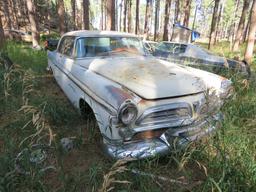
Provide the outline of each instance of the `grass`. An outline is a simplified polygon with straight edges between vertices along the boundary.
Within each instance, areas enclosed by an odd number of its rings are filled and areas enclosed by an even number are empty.
[[[46,52],[32,50],[25,44],[9,42],[7,48],[9,55],[17,67],[13,70],[6,73],[0,65],[0,180],[0,191],[105,191],[112,188],[112,191],[217,191],[256,191],[256,144],[255,140],[256,128],[256,90],[255,77],[253,76],[249,83],[240,77],[230,74],[230,78],[234,81],[235,93],[233,98],[227,102],[223,108],[225,119],[221,127],[214,136],[190,145],[183,151],[174,153],[164,157],[132,162],[112,162],[105,158],[95,143],[89,138],[89,134],[85,126],[86,120],[81,118],[68,101],[53,79],[45,70],[47,63]],[[42,171],[39,165],[26,164],[25,168],[30,173],[26,175],[20,174],[15,171],[15,159],[18,153],[26,148],[30,149],[33,144],[47,144],[51,143],[47,161],[48,165],[54,166],[55,170]],[[75,149],[69,152],[64,151],[60,146],[60,140],[63,136],[70,138],[74,141]],[[224,55],[231,56],[227,43],[222,43],[215,46],[213,51],[222,51]],[[141,172],[135,174],[134,169]]]

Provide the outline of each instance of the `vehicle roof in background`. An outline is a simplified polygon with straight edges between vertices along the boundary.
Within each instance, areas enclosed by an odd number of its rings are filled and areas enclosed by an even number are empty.
[[[143,42],[147,43],[151,43],[156,44],[159,42],[153,41],[144,40]]]
[[[178,44],[187,45],[195,45],[191,43],[178,42],[172,41],[162,41],[158,43],[160,43],[174,44]]]
[[[118,37],[122,36],[123,37],[138,37],[137,35],[133,34],[120,32],[114,31],[98,31],[82,30],[78,30],[80,31],[75,31],[69,32],[64,34],[64,36],[69,36],[86,37],[99,37],[103,36],[112,37]]]

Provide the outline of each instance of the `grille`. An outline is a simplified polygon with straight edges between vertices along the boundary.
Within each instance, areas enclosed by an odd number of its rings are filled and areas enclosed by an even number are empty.
[[[188,104],[178,104],[174,105],[170,105],[152,108],[148,110],[146,110],[138,120],[137,124],[144,125],[158,124],[172,122],[181,122],[184,120],[191,119],[192,115],[191,109]]]

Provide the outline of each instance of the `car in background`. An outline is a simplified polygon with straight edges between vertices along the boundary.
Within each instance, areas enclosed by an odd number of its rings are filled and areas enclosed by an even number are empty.
[[[31,32],[25,32],[20,30],[10,29],[5,29],[4,31],[5,37],[9,39],[13,39],[17,41],[32,42],[32,36]]]
[[[200,69],[209,70],[212,72],[217,73],[224,69],[229,69],[237,71],[247,76],[250,76],[250,69],[248,64],[244,61],[239,61],[231,59],[227,59],[227,58],[216,55],[205,49],[197,45],[191,44],[172,42],[168,42],[164,41],[157,44],[153,53],[152,52],[153,56],[173,62],[194,67],[199,67]]]
[[[154,52],[155,48],[155,47],[157,44],[157,42],[153,41],[143,41],[143,44],[144,46],[149,52],[150,53],[152,54]]]
[[[142,42],[136,35],[111,31],[74,31],[64,34],[60,39],[57,50],[48,52],[48,70],[52,71],[55,79],[70,101],[81,114],[93,114],[96,119],[97,127],[100,133],[97,141],[101,140],[107,154],[113,158],[123,158],[128,157],[141,159],[158,155],[163,155],[186,146],[189,143],[212,133],[217,129],[222,116],[220,110],[226,98],[230,95],[232,88],[232,82],[218,75],[190,67],[179,65],[156,58],[146,53]]]

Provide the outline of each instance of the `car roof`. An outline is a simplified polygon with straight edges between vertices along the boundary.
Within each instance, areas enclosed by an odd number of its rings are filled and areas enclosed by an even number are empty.
[[[72,31],[64,34],[64,36],[69,36],[86,37],[102,37],[100,36],[115,37],[119,36],[126,37],[139,37],[134,34],[120,32],[114,31],[96,31],[84,30],[80,30],[78,31]]]

